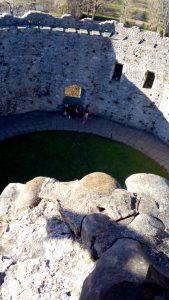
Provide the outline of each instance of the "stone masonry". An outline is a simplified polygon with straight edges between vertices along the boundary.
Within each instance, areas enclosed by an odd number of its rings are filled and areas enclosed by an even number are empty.
[[[137,27],[125,28],[122,23],[113,22],[95,23],[88,20],[77,21],[71,17],[66,15],[61,18],[55,18],[47,14],[31,12],[21,18],[16,18],[6,15],[0,18],[0,93],[1,97],[0,114],[5,115],[38,110],[47,111],[62,110],[64,95],[64,87],[72,85],[79,85],[83,90],[83,95],[80,100],[84,105],[91,103],[91,113],[102,116],[126,125],[146,130],[157,136],[169,145],[169,96],[168,92],[169,88],[169,39],[161,37],[157,34],[152,32],[142,32]],[[147,71],[152,73],[154,77],[151,87],[144,87]],[[118,81],[114,73],[117,64],[122,65],[122,74]]]

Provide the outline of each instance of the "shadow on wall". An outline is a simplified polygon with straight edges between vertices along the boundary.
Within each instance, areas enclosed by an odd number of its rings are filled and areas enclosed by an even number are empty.
[[[136,86],[126,78],[123,74],[119,82],[112,82],[114,80],[111,80],[111,88],[112,90],[117,89],[113,96],[111,102],[112,105],[108,105],[104,111],[105,115],[111,119],[128,126],[134,127],[149,132],[155,136],[159,137],[163,141],[169,145],[169,122],[165,116],[168,109],[165,103],[162,106],[164,111],[161,111],[158,107],[155,102],[150,99]],[[146,83],[146,79],[144,83]]]
[[[136,86],[123,75],[123,66],[121,61],[117,61],[113,47],[114,31],[112,26],[111,38],[105,37],[103,33],[96,33],[63,32],[55,30],[41,30],[33,28],[26,28],[22,30],[11,30],[3,32],[2,50],[1,63],[3,67],[1,71],[1,102],[0,111],[1,115],[25,112],[39,110],[61,110],[65,102],[64,93],[65,87],[73,85],[81,86],[82,94],[79,101],[83,101],[85,105],[90,103],[92,113],[98,115],[104,116],[121,123],[148,131],[157,136],[162,140],[169,144],[169,128],[168,121],[164,115],[166,112],[165,103],[161,106],[163,111],[160,111],[156,104],[152,101]],[[153,83],[153,71],[146,74],[148,80],[144,82],[144,88],[149,88]],[[161,98],[162,98],[162,91],[158,91]],[[79,100],[71,98],[70,102]],[[141,76],[137,69],[137,77]]]
[[[93,93],[89,99],[91,99],[92,107],[95,114],[105,116],[109,118],[125,125],[135,127],[149,132],[158,137],[168,144],[169,144],[169,123],[166,117],[169,115],[169,111],[166,99],[163,99],[163,90],[158,90],[160,101],[152,100],[123,74],[123,70],[126,67],[121,62],[117,60],[113,47],[112,41],[106,38],[107,40],[107,53],[104,58],[104,51],[103,54],[104,60],[98,56],[98,61],[97,68],[93,83],[94,88]],[[155,73],[150,71],[146,71],[142,79],[142,86],[145,90],[154,93],[153,87],[156,83]],[[135,71],[133,67],[133,77],[139,77],[143,75],[135,64],[137,68]]]
[[[106,300],[124,300],[124,298],[128,300],[154,300],[157,295],[161,295],[169,288],[169,279],[163,274],[168,274],[168,257],[162,252],[156,251],[156,245],[158,249],[161,240],[161,246],[168,234],[163,231],[163,236],[154,237],[142,234],[134,230],[128,225],[124,225],[119,222],[115,222],[105,215],[101,213],[88,214],[87,216],[78,214],[64,209],[61,214],[71,228],[78,223],[81,224],[81,232],[80,230],[81,239],[72,232],[72,235],[64,233],[58,233],[58,225],[61,229],[61,220],[54,217],[47,220],[46,228],[49,239],[58,239],[71,238],[76,242],[82,243],[82,247],[85,247],[97,262],[96,266],[92,273],[87,277],[83,284],[80,300],[91,300],[95,299]],[[144,227],[143,224],[139,226]]]

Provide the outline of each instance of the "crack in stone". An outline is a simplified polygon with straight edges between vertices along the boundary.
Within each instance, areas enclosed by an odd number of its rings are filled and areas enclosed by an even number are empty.
[[[131,217],[134,217],[135,220],[135,217],[139,215],[139,213],[135,213],[137,214],[132,214],[125,217],[122,217],[115,221],[116,222],[118,223],[119,222],[127,219]],[[132,219],[131,224],[133,221]]]
[[[15,262],[14,260],[13,262],[8,265],[10,266],[7,266],[4,272],[0,272],[0,287],[4,282],[4,280],[6,276],[6,272],[10,269],[10,267],[17,264],[16,260]],[[3,256],[2,257],[2,261],[5,259],[10,259],[10,258]]]
[[[139,208],[141,201],[141,197],[140,197],[136,199],[138,199],[137,206],[137,208],[136,208],[139,215]],[[136,196],[137,198],[137,195],[138,194],[134,193]]]
[[[6,273],[4,272],[0,272],[0,287],[4,282],[4,280],[6,276]]]

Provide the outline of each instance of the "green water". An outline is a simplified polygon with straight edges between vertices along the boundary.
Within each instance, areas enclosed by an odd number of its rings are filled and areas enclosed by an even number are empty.
[[[18,182],[23,183],[37,176],[44,176],[53,177],[62,181],[67,181],[81,178],[89,173],[97,171],[105,172],[113,176],[123,185],[126,178],[131,174],[144,172],[157,174],[165,177],[169,179],[169,174],[155,162],[140,152],[133,149],[126,145],[90,134],[85,134],[69,132],[43,132],[39,133],[33,133],[7,140],[0,144],[0,191],[10,182]]]

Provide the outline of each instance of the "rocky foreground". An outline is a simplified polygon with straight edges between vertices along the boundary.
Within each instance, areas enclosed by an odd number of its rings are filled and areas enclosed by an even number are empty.
[[[126,189],[122,189],[117,181],[109,175],[97,172],[88,175],[80,180],[69,182],[60,182],[52,178],[38,177],[24,184],[17,183],[9,184],[2,193],[0,199],[0,300],[34,300],[38,299],[63,300],[123,300],[169,300],[169,181],[159,176],[151,174],[135,174],[126,179]]]

